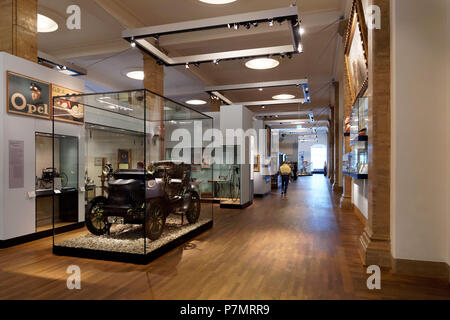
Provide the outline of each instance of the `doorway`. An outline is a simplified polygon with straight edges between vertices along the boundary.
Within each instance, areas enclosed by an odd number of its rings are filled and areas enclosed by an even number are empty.
[[[327,149],[325,145],[313,145],[311,148],[311,155],[312,169],[314,173],[323,173],[325,164],[327,161]]]

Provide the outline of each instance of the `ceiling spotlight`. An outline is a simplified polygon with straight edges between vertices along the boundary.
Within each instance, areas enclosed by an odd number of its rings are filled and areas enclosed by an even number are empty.
[[[234,29],[237,30],[239,29],[239,24],[234,23],[236,24],[234,24]]]
[[[258,22],[256,21],[252,23],[254,27],[258,27]]]
[[[246,23],[245,26],[246,29],[250,29],[251,26],[250,23]]]
[[[37,17],[37,29],[39,33],[49,33],[58,30],[58,24],[52,19],[48,17],[41,14],[38,14]]]
[[[203,105],[207,103],[207,102],[203,100],[199,100],[195,99],[194,100],[190,100],[186,101],[187,104],[194,105]]]
[[[62,70],[67,70],[67,68],[68,67],[64,66],[63,65]]]
[[[298,47],[298,52],[301,53],[303,52],[303,47],[301,43],[300,43]]]
[[[218,59],[214,59],[213,62],[213,64],[218,65],[219,64],[219,60]]]
[[[55,67],[59,70],[61,70],[61,66],[59,65],[58,65]]]
[[[185,68],[188,69],[190,68],[189,63],[186,63]]]
[[[201,2],[209,4],[214,4],[218,5],[231,3],[237,1],[235,0],[198,0]]]
[[[263,106],[261,106],[262,109],[266,109],[265,108],[264,104]]]
[[[300,27],[299,30],[299,34],[302,35],[305,33],[305,32],[304,28]]]
[[[271,28],[274,24],[274,20],[273,19],[269,21],[269,25]]]
[[[257,58],[249,61],[245,64],[247,68],[258,70],[262,70],[275,68],[276,67],[280,64],[277,60],[269,58]]]
[[[131,71],[127,73],[126,74],[127,77],[136,80],[143,80],[145,75],[144,76],[144,71],[140,70],[134,70],[136,71]]]
[[[136,48],[136,44],[135,41],[131,41],[130,44],[130,46],[134,48],[135,46]]]
[[[260,88],[257,90],[262,91],[263,91],[263,88]]]
[[[292,59],[292,53],[288,53],[287,56],[289,59]]]
[[[290,100],[295,98],[295,96],[290,94],[278,94],[280,95],[273,96],[272,99],[277,100]]]
[[[200,65],[200,63],[199,62],[195,62],[194,65],[195,67],[199,67]]]
[[[231,29],[233,27],[229,24],[227,24],[228,29]]]

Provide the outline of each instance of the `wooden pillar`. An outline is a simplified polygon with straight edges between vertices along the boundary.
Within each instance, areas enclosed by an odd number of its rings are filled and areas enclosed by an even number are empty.
[[[339,82],[334,82],[335,98],[335,104],[333,109],[334,113],[334,121],[332,130],[334,131],[334,170],[333,191],[339,191],[340,189],[339,185],[340,173],[342,169],[340,165],[340,152],[342,137],[340,133],[340,127],[341,125],[339,121],[340,105],[340,94],[339,90],[340,86]]]
[[[341,202],[340,204],[342,209],[353,209],[352,198],[352,177],[345,175],[343,177],[343,193],[341,198]],[[352,102],[350,85],[348,77],[348,73],[345,66],[344,75],[344,119],[351,116],[352,106]],[[351,151],[350,140],[350,136],[344,137],[343,154],[347,154]]]
[[[336,138],[334,134],[334,132],[335,112],[334,111],[335,107],[331,106],[330,109],[331,116],[329,128],[329,177],[331,185],[334,183],[334,175],[335,167],[334,152],[335,140]]]
[[[390,102],[390,0],[370,0],[370,4],[378,6],[381,10],[382,24],[381,29],[368,30],[369,62],[369,85],[368,89],[369,103],[369,155],[368,159],[369,165],[368,196],[368,223],[360,239],[361,243],[360,251],[365,265],[375,265],[391,268],[390,227],[390,141],[391,137]]]
[[[162,96],[164,95],[164,67],[156,62],[156,60],[147,54],[143,52],[144,72],[144,88]],[[165,156],[164,135],[165,122],[164,99],[157,96],[147,100],[147,109],[149,112],[149,120],[160,121],[159,140],[158,138],[159,146],[159,154],[157,158],[160,160],[164,160]]]
[[[38,41],[37,24],[37,0],[0,0],[0,50],[25,59],[35,62],[37,62]]]

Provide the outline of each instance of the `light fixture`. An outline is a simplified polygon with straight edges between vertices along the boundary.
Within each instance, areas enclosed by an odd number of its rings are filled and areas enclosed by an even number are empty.
[[[273,96],[272,99],[277,100],[290,100],[295,98],[295,96],[290,94],[278,94],[280,95]]]
[[[301,53],[303,52],[303,47],[301,43],[298,45],[298,52]]]
[[[279,65],[279,61],[269,58],[257,58],[249,61],[245,64],[247,68],[258,70],[262,70],[275,68]]]
[[[186,63],[185,68],[188,69],[190,68],[189,63]]]
[[[218,59],[214,59],[213,62],[214,65],[218,65],[219,64],[219,60]]]
[[[305,33],[305,29],[301,27],[299,29],[299,34],[302,35]]]
[[[269,21],[269,25],[271,28],[274,24],[274,23],[273,19]]]
[[[264,104],[263,106],[261,106],[262,109],[266,109],[265,108]]]
[[[131,71],[126,73],[126,76],[129,78],[136,80],[144,80],[145,74],[144,76],[144,71],[140,70],[134,70],[136,71]]]
[[[234,29],[237,30],[239,29],[239,24],[234,24]]]
[[[263,88],[260,88],[257,90],[262,91],[263,91]]]
[[[207,102],[203,100],[199,100],[195,99],[194,100],[190,100],[186,101],[187,104],[192,105],[203,105],[207,103]]]
[[[131,41],[130,44],[130,46],[134,48],[135,46],[136,48],[136,43],[133,41]]]
[[[37,17],[37,28],[39,33],[49,33],[58,30],[58,24],[52,19],[48,17],[41,14],[38,14]]]
[[[209,4],[214,4],[218,5],[227,4],[237,1],[235,0],[198,0],[201,2]]]

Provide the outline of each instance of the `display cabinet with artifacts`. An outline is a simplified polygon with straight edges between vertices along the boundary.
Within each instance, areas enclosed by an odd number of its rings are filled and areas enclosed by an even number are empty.
[[[51,230],[53,225],[57,228],[72,224],[78,222],[78,138],[64,135],[55,135],[54,138],[51,134],[43,133],[35,133],[35,140],[36,160],[35,167],[36,177],[35,181],[36,209],[36,232]],[[53,216],[53,195],[55,211]]]
[[[170,122],[173,130],[177,128],[174,124],[180,116],[193,126],[188,128],[193,132],[194,123],[203,123],[205,128],[212,127],[212,119],[205,115],[178,104],[147,90],[137,90],[113,93],[65,96],[58,99],[69,99],[83,105],[86,117],[85,122],[85,156],[86,160],[85,185],[94,189],[93,196],[86,196],[87,202],[85,213],[85,230],[70,237],[55,235],[53,250],[55,254],[140,263],[147,263],[212,226],[213,222],[213,203],[202,202],[200,198],[200,184],[207,185],[212,178],[213,171],[204,172],[206,181],[197,181],[193,176],[192,169],[196,164],[174,152],[165,152],[165,136]],[[182,154],[192,152],[191,147],[185,147]],[[178,111],[173,113],[167,111],[176,107]],[[55,137],[58,128],[54,121]]]
[[[343,170],[344,174],[356,179],[368,179],[368,141],[355,141],[352,147],[352,151],[344,155],[343,162]]]

